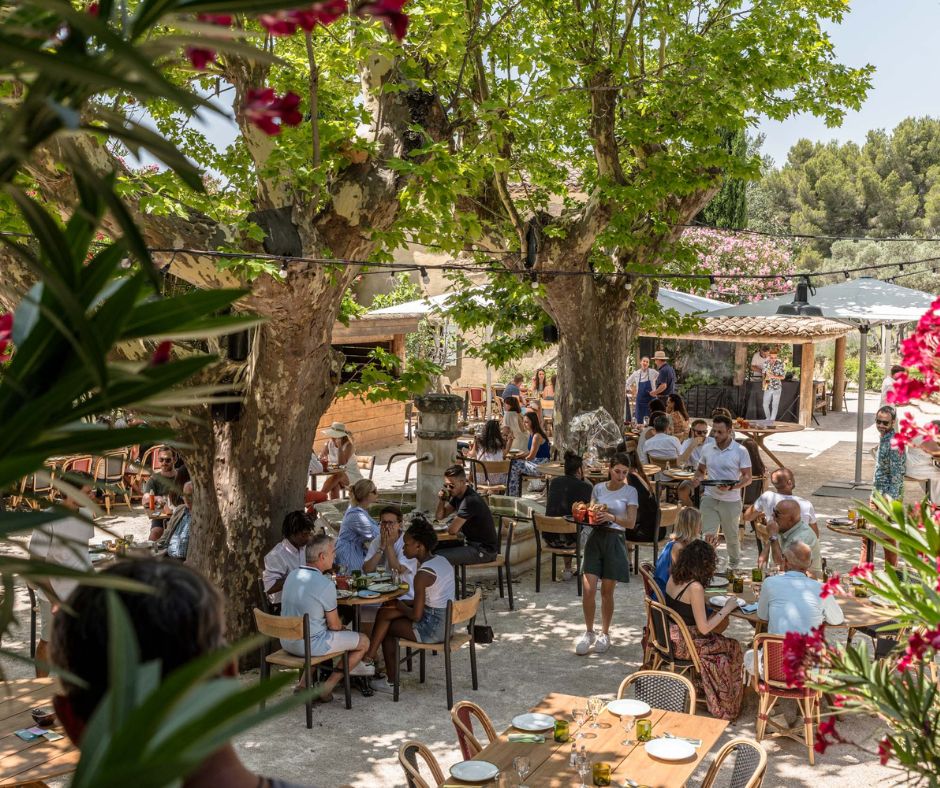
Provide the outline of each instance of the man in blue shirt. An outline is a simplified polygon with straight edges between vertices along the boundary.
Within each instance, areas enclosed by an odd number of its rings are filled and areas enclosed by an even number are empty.
[[[325,534],[312,539],[305,548],[305,563],[288,575],[282,590],[281,615],[287,617],[309,616],[310,653],[314,657],[342,651],[347,651],[351,676],[374,676],[374,666],[360,663],[369,645],[369,638],[359,633],[344,629],[337,610],[337,595],[335,583],[326,573],[333,565],[335,554],[334,540]],[[322,703],[332,700],[332,690],[343,677],[342,670],[335,670],[323,684],[319,698]],[[281,638],[280,644],[286,651],[296,656],[304,656],[304,644],[302,640],[290,640]]]
[[[653,395],[665,401],[668,396],[675,392],[676,382],[676,374],[673,368],[668,362],[668,358],[663,350],[657,350],[652,358],[657,369],[657,386],[653,391]]]
[[[522,402],[521,391],[520,387],[525,377],[521,374],[516,374],[513,378],[512,382],[506,385],[502,393],[502,399],[504,400],[510,396],[514,396],[520,399],[520,403]]]

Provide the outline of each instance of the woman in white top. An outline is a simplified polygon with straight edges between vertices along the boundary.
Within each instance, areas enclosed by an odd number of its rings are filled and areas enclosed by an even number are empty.
[[[484,426],[482,434],[475,440],[473,458],[485,462],[504,462],[506,450],[506,443],[503,437],[499,422],[495,419],[489,419]],[[504,473],[498,474],[487,474],[488,484],[505,484],[508,474]]]
[[[358,466],[351,435],[343,423],[334,421],[329,428],[321,432],[329,438],[320,453],[320,462],[328,471],[343,468],[341,472],[328,475],[320,491],[327,494],[331,498],[338,498],[341,490],[349,487],[362,478]]]
[[[504,423],[503,436],[505,441],[510,447],[510,451],[528,451],[529,435],[524,425],[519,399],[513,395],[504,399]]]
[[[379,610],[371,636],[371,644],[363,660],[373,665],[380,642],[382,646],[387,675],[386,679],[373,679],[372,685],[375,690],[392,692],[397,669],[396,640],[402,638],[425,643],[443,643],[445,636],[447,604],[455,599],[455,582],[453,566],[443,555],[431,555],[437,543],[437,537],[430,523],[424,517],[416,517],[404,536],[404,553],[407,558],[418,560],[418,570],[414,576],[414,601],[410,604],[398,599],[393,607],[383,607]]]
[[[632,463],[627,455],[618,452],[611,461],[609,481],[594,486],[591,502],[605,504],[608,509],[595,515],[599,526],[588,527],[590,534],[584,546],[582,565],[583,577],[583,589],[582,604],[586,631],[576,644],[575,650],[577,655],[585,655],[593,648],[598,653],[605,653],[610,647],[609,632],[614,610],[614,591],[618,581],[628,582],[630,569],[623,534],[625,530],[631,531],[635,528],[638,505],[637,491],[627,483]],[[595,596],[599,582],[601,588],[602,632],[599,636],[594,634]]]

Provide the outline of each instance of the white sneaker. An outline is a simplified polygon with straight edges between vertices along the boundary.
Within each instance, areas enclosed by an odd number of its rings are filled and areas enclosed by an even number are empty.
[[[562,581],[570,581],[573,576],[572,570],[568,569],[564,569],[562,573]]]
[[[597,636],[594,646],[595,653],[600,654],[604,653],[609,650],[610,644],[610,640],[608,634],[602,633]]]
[[[394,685],[389,682],[387,678],[375,678],[370,681],[370,686],[374,691],[392,694],[394,693]]]
[[[364,662],[360,662],[349,671],[349,676],[375,676],[375,669],[374,664]]]
[[[575,653],[582,656],[587,654],[594,645],[596,640],[596,636],[594,632],[585,632],[583,636],[578,640],[575,646]]]

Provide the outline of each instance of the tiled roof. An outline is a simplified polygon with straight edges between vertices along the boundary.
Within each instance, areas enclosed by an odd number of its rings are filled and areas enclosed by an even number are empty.
[[[854,331],[851,326],[835,321],[823,318],[776,316],[719,316],[704,318],[698,328],[680,336],[672,334],[672,338],[732,341],[765,342],[800,340],[806,341],[831,339],[843,336]]]

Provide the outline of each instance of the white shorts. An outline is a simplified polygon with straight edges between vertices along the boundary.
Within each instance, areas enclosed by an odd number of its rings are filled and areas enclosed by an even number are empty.
[[[40,640],[47,642],[51,642],[52,628],[54,616],[52,609],[52,604],[49,600],[37,595],[37,601],[39,609],[40,623]]]
[[[321,633],[311,640],[311,656],[321,656],[335,652],[355,650],[359,644],[359,632],[344,629],[335,631],[329,630]]]

